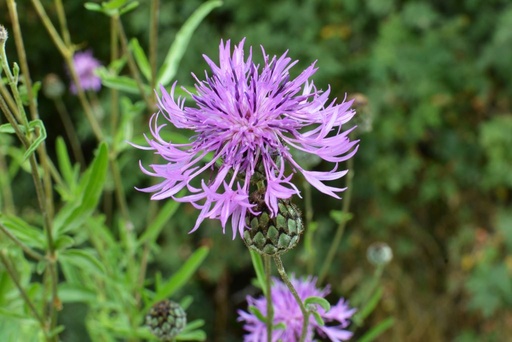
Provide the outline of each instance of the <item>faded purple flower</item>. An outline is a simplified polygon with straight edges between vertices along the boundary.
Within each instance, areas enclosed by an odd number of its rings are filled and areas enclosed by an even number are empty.
[[[101,87],[101,80],[94,72],[97,68],[101,66],[100,62],[95,58],[93,56],[91,50],[80,52],[76,52],[73,57],[73,61],[81,86],[84,90],[88,90],[99,91]],[[77,93],[76,85],[72,82],[70,89],[73,94]]]
[[[195,93],[189,93],[196,104],[192,107],[185,106],[185,99],[175,96],[176,82],[169,93],[161,86],[162,95],[158,102],[160,111],[152,116],[150,123],[152,138],[146,137],[149,147],[138,147],[154,151],[166,160],[164,164],[151,164],[149,170],[141,166],[144,173],[162,179],[161,183],[141,190],[154,193],[151,199],[158,200],[168,198],[190,203],[201,211],[192,232],[207,218],[220,220],[224,231],[227,221],[231,218],[234,239],[238,233],[243,234],[246,212],[252,210],[249,195],[253,190],[256,170],[262,174],[263,185],[266,189],[265,201],[274,216],[278,211],[278,199],[287,199],[300,192],[291,180],[294,173],[300,172],[308,182],[322,192],[336,198],[343,188],[326,185],[324,181],[340,179],[347,171],[338,171],[338,163],[347,160],[356,153],[358,141],[349,141],[348,133],[354,128],[343,131],[341,126],[349,121],[355,113],[350,107],[352,101],[335,104],[335,100],[327,103],[330,90],[324,92],[317,89],[309,79],[316,71],[314,63],[293,80],[288,72],[295,63],[284,54],[280,57],[269,57],[262,48],[264,63],[262,67],[252,62],[252,47],[248,56],[244,57],[244,40],[231,52],[230,41],[220,43],[220,62],[217,66],[209,57],[203,56],[212,70],[212,76],[205,72],[205,81],[196,77]],[[307,171],[300,166],[291,154],[290,149],[295,149],[316,155],[335,165],[331,171]],[[195,133],[189,143],[181,144],[165,140],[160,134],[168,123],[179,129],[188,129]],[[178,198],[177,193],[186,187],[190,194]],[[211,157],[207,163],[201,161],[207,156]]]
[[[295,342],[299,340],[302,331],[303,315],[295,299],[285,284],[277,278],[273,278],[271,293],[274,314],[273,321],[274,326],[283,323],[285,327],[272,329],[272,341]],[[352,336],[352,332],[345,330],[349,324],[349,320],[357,310],[349,307],[347,302],[343,298],[326,313],[320,305],[315,304],[317,311],[325,322],[324,326],[319,325],[310,314],[306,341],[313,341],[316,332],[321,337],[336,342],[349,340]],[[267,342],[267,336],[266,323],[261,321],[252,313],[239,310],[239,316],[238,321],[244,322],[244,329],[248,332],[244,337],[244,342]],[[324,297],[330,293],[329,285],[323,289],[316,288],[317,279],[311,276],[301,280],[297,279],[292,274],[291,281],[302,301],[311,296]],[[249,305],[258,309],[266,317],[266,296],[255,298],[248,296],[247,301]]]

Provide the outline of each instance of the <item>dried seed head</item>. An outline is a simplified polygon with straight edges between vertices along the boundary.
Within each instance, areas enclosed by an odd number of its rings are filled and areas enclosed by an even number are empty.
[[[180,305],[169,300],[163,300],[152,307],[146,317],[146,324],[154,335],[163,341],[170,341],[180,333],[186,325],[186,313]]]
[[[243,238],[247,246],[261,254],[272,255],[281,254],[291,249],[296,246],[304,229],[302,218],[299,209],[292,203],[288,200],[278,200],[278,206],[279,210],[275,217],[271,217],[271,212],[263,200],[264,190],[258,190],[251,195],[251,202],[256,204],[255,211],[261,212],[258,216],[250,213],[246,216],[246,222],[250,229],[245,231]]]

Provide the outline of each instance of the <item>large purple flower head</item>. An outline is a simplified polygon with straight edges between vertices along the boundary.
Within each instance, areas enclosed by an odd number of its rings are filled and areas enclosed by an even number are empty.
[[[279,199],[287,199],[300,192],[291,180],[294,173],[300,172],[310,184],[325,194],[338,198],[337,194],[345,189],[324,184],[324,182],[339,179],[348,171],[338,171],[338,164],[352,157],[357,149],[357,141],[350,141],[348,135],[350,130],[343,131],[341,126],[349,121],[355,113],[350,107],[351,101],[337,104],[333,101],[328,103],[329,90],[324,92],[317,89],[309,79],[317,70],[313,64],[292,80],[288,72],[295,63],[284,54],[280,57],[269,57],[262,48],[264,62],[262,67],[252,62],[252,47],[247,58],[244,54],[244,39],[231,53],[230,40],[224,44],[221,40],[219,66],[206,56],[204,58],[212,70],[212,74],[205,73],[205,80],[201,80],[194,75],[196,92],[191,94],[195,106],[185,106],[185,99],[174,96],[176,82],[168,94],[161,86],[162,95],[158,102],[160,111],[152,116],[150,123],[152,138],[146,137],[149,147],[144,148],[154,151],[167,161],[163,164],[150,165],[151,170],[141,167],[144,173],[162,179],[161,183],[141,190],[154,193],[151,198],[157,200],[168,198],[190,203],[201,211],[192,232],[196,230],[205,218],[220,219],[224,231],[227,222],[230,217],[234,237],[245,229],[245,215],[252,208],[249,198],[257,178],[265,190],[264,200],[273,215],[277,213]],[[325,172],[305,170],[292,156],[291,148],[313,154],[335,164],[333,170]],[[189,143],[180,144],[162,139],[161,132],[168,123],[179,129],[188,129],[195,133]],[[178,198],[177,193],[186,187],[191,194]],[[202,162],[206,155],[210,157],[208,162]]]
[[[73,57],[73,61],[76,72],[77,72],[81,87],[85,90],[92,90],[98,92],[101,88],[101,80],[94,72],[97,68],[101,66],[100,62],[92,56],[92,51],[89,50],[81,52],[76,52]],[[73,94],[77,93],[76,85],[72,82],[70,89]]]
[[[274,328],[272,332],[272,341],[293,342],[298,341],[302,332],[303,316],[298,304],[288,288],[282,281],[274,277],[271,289],[271,295],[273,306],[273,325],[284,324],[283,328]],[[317,311],[326,323],[322,327],[310,314],[306,341],[312,341],[316,333],[320,336],[334,342],[350,340],[352,333],[346,329],[350,322],[349,320],[356,311],[354,308],[350,308],[344,299],[340,299],[327,313],[316,303]],[[262,321],[252,313],[239,310],[239,316],[238,320],[244,322],[244,329],[248,332],[244,337],[244,342],[267,342],[267,332],[266,323]],[[317,278],[311,277],[300,280],[292,276],[291,281],[302,301],[311,296],[324,297],[330,293],[329,287],[320,290],[316,286]],[[265,296],[254,298],[248,295],[247,300],[249,305],[258,309],[266,317],[267,302]]]

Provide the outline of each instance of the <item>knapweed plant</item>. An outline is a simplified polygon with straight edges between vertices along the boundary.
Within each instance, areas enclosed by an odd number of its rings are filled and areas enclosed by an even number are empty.
[[[210,70],[195,76],[195,87],[180,87],[174,77],[193,33],[205,16],[222,3],[210,0],[202,4],[180,28],[162,63],[158,64],[159,0],[152,0],[148,6],[150,32],[146,51],[137,38],[129,38],[124,26],[139,5],[137,1],[117,0],[85,3],[84,14],[109,23],[111,34],[92,42],[77,42],[68,28],[65,3],[55,0],[51,6],[36,0],[30,2],[30,13],[34,14],[60,56],[61,71],[49,70],[43,80],[34,80],[28,64],[20,20],[15,0],[7,0],[10,25],[0,26],[0,108],[3,115],[0,130],[0,182],[2,186],[0,236],[0,341],[76,341],[207,340],[207,334],[199,328],[210,318],[197,299],[211,296],[202,292],[196,272],[208,254],[245,246],[243,259],[252,260],[256,282],[244,278],[245,286],[263,294],[247,297],[246,310],[239,310],[238,324],[245,329],[244,341],[312,341],[318,338],[344,342],[354,335],[351,318],[360,326],[382,296],[375,287],[362,303],[367,306],[355,309],[343,298],[331,307],[326,297],[331,289],[323,283],[348,218],[349,191],[342,210],[333,214],[340,226],[318,279],[312,270],[289,278],[280,256],[293,248],[301,249],[300,237],[305,236],[308,253],[314,254],[313,224],[310,206],[312,187],[325,196],[340,199],[340,194],[351,187],[350,166],[358,148],[351,100],[333,98],[330,88],[321,91],[312,80],[321,59],[300,72],[284,47],[281,56],[269,56],[262,46],[259,64],[259,48],[247,47],[245,38],[232,46],[231,39],[220,39],[219,56],[203,56]],[[208,222],[232,233],[232,241],[220,247],[206,238],[184,239],[181,230],[200,235]],[[63,129],[47,140],[48,104],[58,113]],[[323,163],[317,170],[299,158],[310,154]],[[108,59],[94,46],[102,43],[110,44]],[[272,277],[272,259],[281,279]],[[186,313],[195,306],[204,317]],[[69,78],[70,84],[66,86],[57,72]],[[190,212],[196,224],[186,220]]]
[[[295,62],[285,55],[269,57],[262,47],[263,65],[256,64],[252,58],[252,47],[246,55],[243,40],[231,51],[230,41],[220,43],[218,66],[208,56],[204,56],[211,69],[211,76],[205,71],[205,80],[196,79],[195,92],[187,91],[195,106],[187,106],[184,98],[175,95],[176,82],[169,93],[161,86],[162,95],[158,102],[159,110],[151,119],[151,137],[147,137],[148,149],[161,156],[164,164],[152,164],[149,170],[143,167],[144,173],[161,179],[160,183],[141,190],[155,193],[151,198],[157,200],[170,198],[176,201],[190,203],[201,212],[191,232],[195,231],[206,218],[220,220],[223,230],[230,218],[233,238],[240,234],[248,246],[265,256],[274,256],[281,276],[286,277],[279,255],[296,245],[303,229],[301,213],[291,202],[292,196],[301,194],[291,178],[298,172],[314,187],[326,194],[337,198],[343,188],[327,185],[324,181],[334,181],[347,174],[346,170],[339,170],[339,164],[353,156],[357,149],[357,141],[350,141],[349,134],[353,129],[343,130],[342,125],[348,123],[355,113],[350,107],[351,101],[337,104],[335,100],[329,100],[329,91],[319,90],[310,79],[316,70],[314,63],[293,79],[289,73]],[[326,161],[334,163],[334,169],[325,172],[305,170],[293,157],[291,149],[317,155]],[[174,143],[161,137],[167,126],[194,131],[190,143]],[[291,285],[290,290],[295,296],[304,316],[303,330],[293,338],[304,341],[307,336],[308,312]],[[191,194],[181,196],[177,195],[184,188]],[[267,314],[267,320],[271,329],[271,314]],[[273,288],[267,285],[267,296]],[[287,285],[293,284],[285,280]]]

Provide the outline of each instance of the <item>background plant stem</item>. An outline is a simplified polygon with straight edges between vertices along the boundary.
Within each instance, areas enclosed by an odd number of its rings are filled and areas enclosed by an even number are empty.
[[[319,284],[323,283],[328,273],[330,267],[332,263],[340,244],[343,236],[347,221],[345,218],[349,211],[352,191],[352,183],[354,174],[353,167],[353,158],[350,158],[347,162],[347,168],[349,171],[346,176],[346,185],[347,189],[344,195],[342,205],[342,215],[341,220],[338,225],[335,235],[333,239],[326,257],[321,269],[318,282]]]
[[[265,293],[266,297],[267,311],[266,315],[267,337],[267,342],[272,342],[273,316],[273,306],[271,292],[271,263],[270,256],[265,255],[263,256],[265,273],[266,289]]]
[[[275,255],[273,258],[277,269],[283,281],[286,285],[290,291],[297,302],[303,315],[303,323],[301,335],[299,342],[304,342],[307,334],[307,329],[309,321],[309,313],[306,308],[302,300],[299,296],[296,290],[291,282],[288,277],[285,270],[281,259],[279,255]]]

